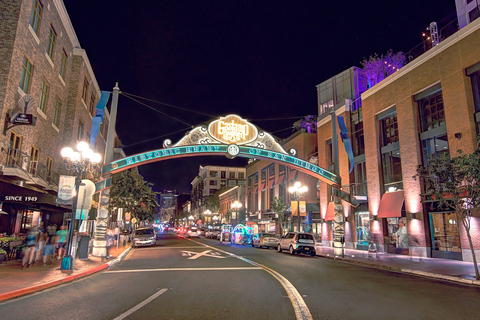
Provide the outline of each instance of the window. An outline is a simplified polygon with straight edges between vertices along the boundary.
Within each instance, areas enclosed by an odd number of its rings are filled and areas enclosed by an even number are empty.
[[[238,185],[241,186],[245,186],[245,181],[243,180],[238,180]]]
[[[245,175],[243,172],[239,172],[238,174],[238,178],[240,179],[244,179]]]
[[[221,171],[221,178],[224,179],[226,178],[226,171]]]
[[[26,56],[24,56],[22,66],[22,71],[19,86],[24,92],[28,94],[29,92],[32,74],[33,72],[33,66]]]
[[[278,185],[279,191],[279,198],[283,199],[283,202],[286,203],[286,191],[285,180],[283,180],[281,184]]]
[[[91,116],[95,116],[95,102],[96,98],[94,93],[91,94],[91,95],[89,107],[89,112]]]
[[[217,181],[215,180],[210,180],[209,183],[209,185],[214,186],[218,185],[217,184]]]
[[[254,176],[254,184],[257,184],[258,182],[258,173],[255,173]]]
[[[261,179],[262,181],[266,179],[266,168],[265,168],[261,170]]]
[[[403,181],[401,165],[401,161],[400,148],[398,138],[397,116],[395,107],[394,107],[380,114],[381,119],[379,120],[382,140],[381,141],[382,145],[381,152],[383,183],[383,192],[400,189],[403,189]]]
[[[8,154],[7,166],[12,167],[21,165],[20,160],[21,154],[21,150],[22,142],[23,138],[15,133],[16,132],[11,132]]]
[[[422,147],[423,153],[424,165],[427,166],[428,160],[436,157],[441,153],[445,153],[449,154],[449,147],[447,135],[443,133],[443,135],[433,137],[428,139],[422,140]]]
[[[270,210],[271,207],[271,202],[274,198],[275,197],[274,192],[274,187],[273,187],[269,189],[269,199],[268,206]]]
[[[82,92],[82,98],[85,103],[87,102],[87,95],[88,91],[89,83],[88,79],[85,76],[84,80]]]
[[[32,10],[30,20],[30,25],[36,34],[38,35],[39,31],[39,28],[43,11],[43,6],[40,0],[33,0],[32,5]]]
[[[47,50],[46,51],[48,56],[53,60],[54,51],[55,47],[56,39],[56,33],[54,28],[51,24],[50,28],[47,46]]]
[[[228,180],[228,187],[232,187],[236,186],[236,180]]]
[[[385,146],[399,141],[398,132],[397,117],[396,113],[395,113],[381,120],[382,129],[383,137],[383,145]]]
[[[267,210],[267,194],[266,189],[263,189],[261,192],[261,210],[263,211]]]
[[[105,120],[101,123],[104,123],[103,130],[103,135],[106,139],[108,132],[108,125],[109,125],[106,119],[103,119]]]
[[[60,118],[61,106],[61,102],[58,97],[55,100],[54,106],[53,123],[58,129],[59,127]]]
[[[210,177],[217,177],[218,176],[218,172],[216,171],[210,171]]]
[[[46,113],[46,109],[48,98],[49,91],[49,87],[45,80],[42,80],[42,85],[41,83],[39,102],[38,107],[45,115]]]
[[[468,12],[470,23],[477,19],[480,15],[480,13],[478,9],[479,8],[476,8]]]
[[[90,139],[91,137],[90,132],[86,132],[86,142],[90,144]]]
[[[287,168],[283,165],[279,165],[279,173],[283,173],[282,172],[284,173],[285,172],[285,168]]]
[[[77,141],[81,141],[83,137],[84,129],[84,125],[82,121],[80,119],[79,121],[77,135]]]
[[[362,109],[360,109],[352,113],[351,117],[353,126],[352,138],[353,144],[353,148],[354,156],[357,156],[365,153],[364,135],[363,124],[363,116]]]
[[[422,132],[437,128],[445,124],[445,118],[443,102],[443,98],[442,91],[440,91],[423,99],[418,101],[419,105],[420,116],[421,122],[421,128]]]
[[[235,172],[229,172],[229,178],[231,179],[235,179]]]
[[[30,158],[30,164],[29,173],[33,174],[31,175],[36,175],[38,167],[39,152],[40,152],[38,148],[34,146],[31,147]]]
[[[65,80],[66,78],[67,59],[68,56],[64,49],[63,51],[62,49],[61,63],[60,68],[60,73],[59,73],[62,79]]]
[[[248,186],[251,186],[252,184],[252,177],[249,177],[248,180]]]
[[[472,86],[472,90],[475,112],[475,117],[477,125],[477,135],[480,134],[480,63],[478,63],[466,69],[466,74],[470,77]]]
[[[334,168],[333,157],[333,150],[331,138],[326,141],[326,152],[325,156],[326,156],[327,169],[332,172],[333,172]]]
[[[275,166],[273,163],[271,166],[270,164],[269,171],[269,176],[271,177],[275,175]]]
[[[46,177],[48,181],[51,181],[53,165],[53,159],[51,157],[47,156],[46,169]]]

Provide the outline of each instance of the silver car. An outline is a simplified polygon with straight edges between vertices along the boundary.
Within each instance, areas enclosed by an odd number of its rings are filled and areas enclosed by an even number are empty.
[[[260,248],[264,247],[269,248],[277,248],[278,244],[278,238],[274,235],[276,234],[266,233],[259,233],[254,236],[251,243],[252,247],[256,247]]]
[[[298,253],[304,253],[309,254],[312,256],[316,256],[315,240],[312,234],[306,233],[289,232],[285,236],[281,238],[277,246],[278,252],[282,252],[284,250],[288,250],[291,255]]]
[[[154,228],[152,227],[146,227],[144,228],[139,228],[135,230],[134,235],[134,241],[133,243],[134,247],[145,246],[155,246],[156,244],[156,233]]]

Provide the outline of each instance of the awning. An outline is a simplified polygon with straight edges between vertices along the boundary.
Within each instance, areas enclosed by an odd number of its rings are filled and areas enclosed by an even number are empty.
[[[396,191],[394,192],[388,192],[384,194],[381,199],[377,217],[382,218],[401,217],[401,212],[404,200],[404,191]]]
[[[333,201],[328,203],[327,211],[325,215],[325,221],[334,221],[335,216],[334,207],[334,203]]]
[[[289,174],[289,178],[288,181],[292,181],[291,180],[295,179],[298,174],[298,171],[296,169],[292,169]]]
[[[285,174],[281,175],[280,175],[278,180],[276,184],[279,185],[283,183],[285,176]]]
[[[272,188],[274,184],[275,180],[273,177],[271,180],[270,178],[268,185],[268,189]]]
[[[266,183],[262,183],[259,192],[260,190],[260,192],[264,190],[265,188]]]

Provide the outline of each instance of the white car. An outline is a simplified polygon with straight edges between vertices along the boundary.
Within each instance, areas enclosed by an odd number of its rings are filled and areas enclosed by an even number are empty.
[[[277,247],[278,252],[282,252],[284,250],[288,250],[291,255],[298,253],[302,253],[309,254],[312,256],[316,256],[315,240],[312,234],[306,233],[289,232],[283,237],[280,240]]]
[[[198,228],[194,227],[190,227],[192,228],[188,228],[186,235],[190,237],[195,237],[199,238],[202,232]]]
[[[269,248],[277,248],[279,240],[275,235],[276,234],[264,233],[259,233],[254,236],[251,243],[252,247],[256,247],[260,248],[264,247]]]

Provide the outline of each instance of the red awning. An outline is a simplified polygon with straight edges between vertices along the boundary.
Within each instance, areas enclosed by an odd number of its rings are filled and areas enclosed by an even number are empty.
[[[288,181],[290,181],[294,179],[295,179],[296,175],[297,177],[298,171],[296,169],[292,169],[289,174],[289,178]]]
[[[286,175],[283,175],[279,176],[279,178],[276,184],[279,185],[283,183],[285,176]]]
[[[394,192],[388,192],[384,194],[381,199],[377,217],[382,218],[401,217],[401,212],[404,200],[404,191],[396,191]]]
[[[269,189],[273,187],[275,180],[273,177],[272,179],[270,179],[268,183],[268,187]]]
[[[259,190],[260,192],[264,190],[265,188],[266,183],[262,183]]]
[[[325,221],[334,221],[335,216],[334,207],[334,203],[333,201],[328,203],[327,211],[325,215]]]

